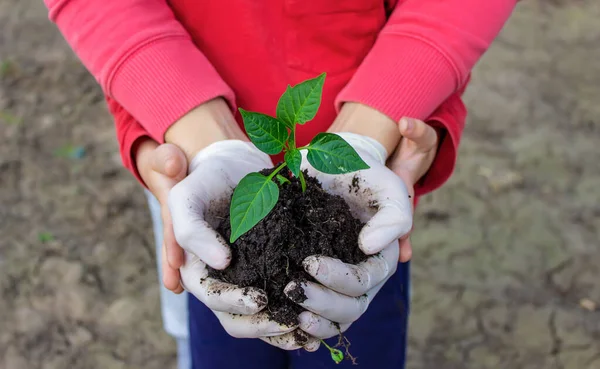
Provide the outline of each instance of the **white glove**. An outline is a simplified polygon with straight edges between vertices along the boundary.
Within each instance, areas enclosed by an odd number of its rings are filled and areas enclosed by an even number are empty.
[[[196,155],[190,164],[189,175],[171,190],[169,196],[169,208],[172,215],[175,238],[185,252],[185,263],[180,269],[182,286],[213,311],[225,329],[231,336],[241,338],[252,338],[285,334],[297,328],[280,325],[268,319],[265,313],[260,312],[267,304],[267,296],[263,290],[251,287],[242,288],[208,277],[207,264],[216,269],[223,269],[228,266],[231,259],[231,252],[225,241],[214,229],[219,212],[228,211],[217,207],[227,205],[234,188],[246,174],[273,166],[270,158],[249,143],[237,140],[228,140],[212,144]]]
[[[349,205],[354,215],[367,224],[360,231],[358,245],[364,253],[372,256],[358,265],[346,264],[337,259],[321,256],[311,256],[305,259],[303,264],[306,271],[320,283],[306,282],[299,283],[308,299],[298,304],[308,310],[300,314],[300,329],[314,337],[323,339],[335,336],[344,331],[365,312],[374,297],[389,278],[396,271],[399,255],[398,239],[409,232],[412,226],[412,209],[408,191],[403,181],[384,164],[387,156],[385,148],[374,139],[360,135],[349,133],[338,134],[347,141],[371,168],[342,175],[331,175],[317,171],[304,159],[302,168],[319,180],[326,191],[342,196]],[[285,288],[286,293],[295,289],[298,282],[292,281]],[[359,191],[349,191],[353,186],[354,178],[358,178]],[[339,323],[340,331],[333,323]]]

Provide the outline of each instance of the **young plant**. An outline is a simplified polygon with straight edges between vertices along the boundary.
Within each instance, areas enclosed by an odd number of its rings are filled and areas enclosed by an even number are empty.
[[[231,243],[235,242],[239,237],[251,229],[261,220],[268,215],[275,206],[279,197],[279,186],[271,179],[276,178],[281,185],[290,181],[278,174],[284,167],[288,167],[292,174],[300,180],[303,193],[306,189],[306,182],[301,169],[302,157],[301,150],[307,150],[306,160],[317,170],[329,174],[342,174],[370,168],[352,147],[338,135],[330,133],[318,133],[307,146],[296,147],[296,124],[306,124],[315,117],[320,106],[325,74],[323,73],[315,78],[304,81],[294,86],[288,86],[278,102],[275,117],[260,113],[247,111],[240,109],[246,131],[250,139],[258,149],[270,155],[275,155],[284,152],[284,162],[276,168],[267,176],[255,172],[247,175],[241,180],[234,191],[230,207]]]

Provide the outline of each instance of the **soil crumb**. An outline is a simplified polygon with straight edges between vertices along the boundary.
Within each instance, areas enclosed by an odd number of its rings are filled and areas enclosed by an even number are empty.
[[[300,182],[286,169],[279,173],[289,179],[290,183],[281,185],[276,181],[280,190],[279,200],[270,214],[261,221],[252,229],[230,245],[232,252],[232,260],[229,267],[221,271],[209,268],[209,276],[243,287],[255,286],[267,292],[269,302],[266,310],[274,321],[283,324],[292,325],[297,323],[298,315],[304,309],[291,301],[284,293],[284,289],[291,280],[302,282],[313,278],[303,270],[302,262],[309,255],[323,255],[338,258],[344,262],[354,264],[364,261],[367,257],[358,247],[358,235],[364,224],[352,216],[349,206],[342,197],[325,192],[318,181],[304,172],[307,186],[306,192],[302,193]],[[216,229],[228,241],[230,234],[230,220],[228,214]],[[301,301],[306,299],[303,289],[297,288],[293,293],[294,300]],[[262,175],[268,175],[273,169],[261,170]]]

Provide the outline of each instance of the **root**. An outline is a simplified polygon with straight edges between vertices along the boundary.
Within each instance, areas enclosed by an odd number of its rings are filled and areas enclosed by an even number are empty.
[[[338,324],[338,329],[339,333],[338,338],[338,342],[334,347],[338,348],[342,346],[344,350],[344,354],[345,358],[351,361],[353,365],[358,365],[356,358],[350,353],[349,349],[351,345],[350,341],[343,334],[339,329],[339,325]]]
[[[283,256],[286,258],[286,276],[289,276],[289,257],[286,255]]]

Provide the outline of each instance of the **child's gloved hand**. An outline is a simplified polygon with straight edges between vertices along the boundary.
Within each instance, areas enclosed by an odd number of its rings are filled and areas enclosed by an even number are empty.
[[[260,289],[251,287],[243,288],[208,277],[207,265],[217,269],[224,269],[230,264],[231,254],[227,242],[213,229],[221,213],[229,211],[229,199],[236,185],[247,173],[259,171],[273,166],[269,156],[256,149],[252,144],[238,140],[227,140],[214,143],[199,152],[191,161],[188,176],[172,188],[169,197],[169,208],[172,216],[174,233],[178,244],[185,250],[185,260],[180,269],[182,286],[213,311],[227,332],[236,338],[260,338],[283,335],[296,329],[296,326],[287,327],[269,320],[266,313],[261,312],[267,304],[267,294]],[[287,341],[283,338],[274,340],[275,344]],[[300,348],[289,346],[289,349]],[[309,349],[312,341],[307,344]],[[219,206],[226,207],[219,210]]]
[[[331,322],[340,322],[340,332],[344,331],[365,311],[375,295],[389,277],[395,272],[399,253],[401,262],[409,261],[412,253],[410,242],[408,238],[412,223],[414,184],[428,171],[434,160],[438,145],[438,135],[434,128],[419,120],[404,117],[400,122],[399,128],[402,138],[396,150],[388,161],[389,171],[383,167],[386,155],[385,149],[374,140],[356,135],[341,134],[357,151],[369,165],[371,169],[360,172],[364,187],[373,190],[370,195],[362,199],[355,193],[336,189],[346,189],[354,175],[332,176],[312,170],[311,174],[317,176],[330,191],[339,194],[352,204],[356,213],[369,222],[360,235],[359,245],[366,254],[381,252],[356,266],[342,263],[340,260],[317,256],[307,258],[304,264],[306,269],[321,285],[308,282],[304,288],[307,300],[300,304],[308,310],[300,315],[300,329],[317,338],[330,338],[340,333]],[[378,201],[379,209],[376,214],[370,214],[367,205],[369,201]],[[400,237],[400,249],[397,242],[392,237]],[[287,289],[293,288],[295,282],[291,282]],[[391,178],[390,174],[396,174],[396,179]],[[307,169],[311,169],[307,162]],[[390,241],[389,245],[383,246]]]
[[[303,169],[307,169],[309,174],[317,178],[326,190],[343,197],[357,216],[366,223],[359,236],[359,247],[368,255],[373,255],[358,265],[345,264],[337,259],[320,256],[311,256],[304,260],[304,269],[320,283],[291,281],[285,291],[292,291],[298,283],[303,289],[307,299],[299,304],[308,310],[300,315],[300,328],[313,337],[326,338],[337,335],[339,331],[331,322],[340,323],[340,329],[344,331],[365,312],[372,300],[390,276],[396,271],[399,255],[398,239],[408,233],[412,226],[412,202],[407,188],[403,181],[385,165],[387,154],[385,148],[377,141],[368,137],[350,133],[340,134],[371,168],[357,172],[341,175],[330,175],[315,170],[307,161],[303,161]],[[348,191],[355,177],[359,179],[359,187],[367,191]]]

